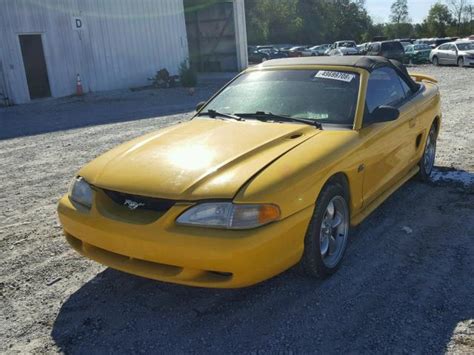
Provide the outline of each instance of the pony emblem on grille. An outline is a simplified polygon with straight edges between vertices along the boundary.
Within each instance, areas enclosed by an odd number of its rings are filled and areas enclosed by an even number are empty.
[[[134,210],[140,207],[145,206],[145,203],[138,202],[128,199],[126,199],[123,204],[123,205],[128,207],[130,210]]]

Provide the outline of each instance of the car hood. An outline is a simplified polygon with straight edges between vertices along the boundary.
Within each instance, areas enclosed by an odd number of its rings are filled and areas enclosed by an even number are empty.
[[[339,48],[343,53],[347,54],[346,53],[354,54],[352,53],[358,53],[358,50],[356,48],[350,47],[341,47]]]
[[[226,120],[199,118],[149,134],[122,145],[97,158],[83,168],[78,174],[83,177],[91,184],[98,187],[131,194],[180,200],[196,200],[210,198],[232,198],[245,183],[266,166],[293,148],[321,131],[312,126],[302,124],[282,123],[270,123],[248,120],[242,122]]]

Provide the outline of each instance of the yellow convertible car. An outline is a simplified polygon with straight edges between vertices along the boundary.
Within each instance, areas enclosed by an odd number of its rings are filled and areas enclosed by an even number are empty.
[[[199,104],[194,119],[140,137],[109,151],[82,168],[74,178],[68,192],[59,202],[58,212],[68,242],[80,254],[113,268],[152,279],[195,286],[230,288],[248,286],[270,278],[295,265],[308,276],[324,277],[334,273],[340,265],[347,246],[350,228],[363,220],[392,193],[415,174],[426,181],[433,169],[437,138],[441,122],[439,90],[434,79],[420,74],[409,74],[401,64],[379,57],[342,56],[271,60],[241,73],[206,103]]]

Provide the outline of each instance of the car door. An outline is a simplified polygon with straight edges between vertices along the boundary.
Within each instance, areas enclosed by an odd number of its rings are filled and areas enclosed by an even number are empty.
[[[455,45],[453,44],[449,44],[447,52],[447,64],[457,64],[457,49]]]
[[[449,64],[448,53],[448,49],[449,45],[445,44],[439,46],[437,51],[437,55],[439,64]]]
[[[363,141],[361,153],[364,157],[364,164],[360,169],[364,169],[363,198],[365,206],[371,203],[382,193],[408,173],[413,166],[416,153],[416,136],[417,124],[416,119],[418,112],[415,105],[410,101],[412,93],[407,91],[408,85],[402,82],[401,78],[393,68],[384,67],[374,70],[370,75],[366,95],[366,106],[363,126],[359,133]],[[397,119],[389,122],[377,122],[372,119],[371,115],[377,107],[384,105],[397,107],[401,113]]]

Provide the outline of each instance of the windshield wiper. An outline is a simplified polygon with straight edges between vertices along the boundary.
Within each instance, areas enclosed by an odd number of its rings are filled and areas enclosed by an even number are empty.
[[[228,114],[219,112],[211,109],[212,110],[207,110],[209,111],[199,113],[198,116],[208,116],[212,118],[220,117],[238,120],[238,121],[242,121],[243,119],[243,118],[236,115]]]
[[[254,118],[258,120],[265,121],[271,120],[289,122],[296,122],[303,123],[315,126],[317,128],[322,130],[322,124],[315,120],[303,118],[297,118],[293,117],[274,114],[270,112],[258,111],[254,113],[238,113],[237,115],[240,117],[245,117]]]

